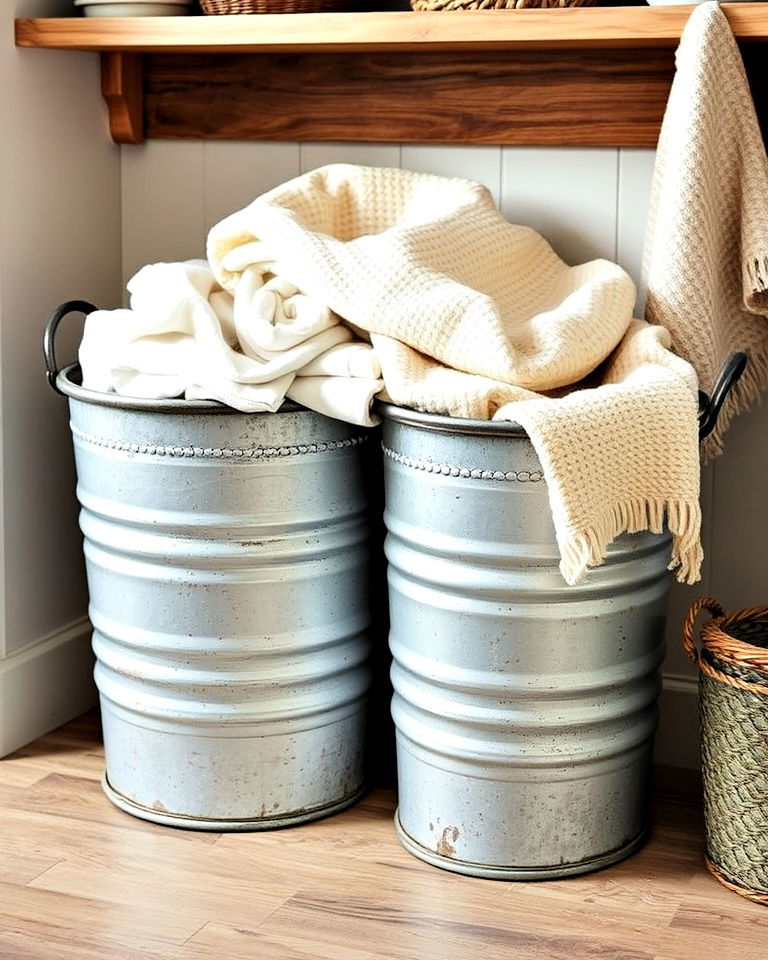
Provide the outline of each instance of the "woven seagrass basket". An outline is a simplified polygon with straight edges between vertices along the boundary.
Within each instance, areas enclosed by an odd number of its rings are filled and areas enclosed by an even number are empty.
[[[424,11],[479,10],[532,8],[558,8],[595,5],[598,0],[410,0],[412,9]]]
[[[739,610],[727,615],[715,600],[705,597],[697,600],[690,606],[683,628],[683,644],[688,655],[700,669],[699,702],[703,773],[707,868],[729,889],[755,902],[768,905],[768,605]],[[694,622],[704,607],[714,616],[700,628],[700,650],[694,638]]]
[[[320,12],[337,12],[350,11],[356,9],[358,5],[357,0],[200,0],[200,5],[204,14],[211,15],[286,14]]]

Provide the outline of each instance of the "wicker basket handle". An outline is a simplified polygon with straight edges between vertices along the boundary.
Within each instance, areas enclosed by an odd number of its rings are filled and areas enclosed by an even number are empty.
[[[698,666],[700,657],[694,637],[694,626],[697,618],[702,609],[706,608],[715,617],[721,617],[725,615],[725,611],[717,601],[710,597],[700,597],[693,601],[686,615],[682,629],[684,649],[690,660]]]

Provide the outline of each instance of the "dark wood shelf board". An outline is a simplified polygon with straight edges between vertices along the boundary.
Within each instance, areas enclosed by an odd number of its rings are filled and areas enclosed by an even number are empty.
[[[421,54],[373,53],[353,57],[337,54],[270,55],[147,55],[145,59],[145,107],[147,136],[162,138],[192,137],[238,140],[337,140],[506,144],[655,145],[673,71],[673,51],[649,51],[642,57],[628,57],[621,51],[570,52],[566,51],[526,51],[511,57],[502,53]]]

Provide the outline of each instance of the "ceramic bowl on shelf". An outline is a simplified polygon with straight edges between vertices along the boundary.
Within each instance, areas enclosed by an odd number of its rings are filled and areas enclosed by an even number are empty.
[[[192,0],[74,0],[75,7],[82,8],[83,14],[90,17],[119,17],[142,16],[171,16],[186,15],[189,11]]]

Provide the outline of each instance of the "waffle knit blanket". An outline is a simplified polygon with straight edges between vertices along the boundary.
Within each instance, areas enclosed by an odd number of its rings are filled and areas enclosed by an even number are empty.
[[[697,579],[701,562],[696,378],[688,363],[670,354],[667,332],[631,318],[636,291],[623,269],[603,259],[572,267],[562,262],[543,238],[529,228],[510,224],[499,214],[488,191],[477,183],[398,170],[332,164],[285,183],[211,228],[206,252],[217,281],[235,296],[265,244],[275,259],[274,272],[329,308],[356,330],[369,333],[381,365],[386,391],[393,402],[425,411],[471,418],[499,418],[521,422],[530,436],[545,472],[565,580],[574,584],[604,558],[609,542],[622,532],[661,531],[665,521],[673,535],[673,568],[689,583]]]
[[[751,358],[744,376],[725,403],[715,431],[701,449],[705,461],[722,451],[722,437],[734,415],[755,404],[768,382],[768,163],[741,57],[727,20],[717,2],[706,2],[695,8],[686,25],[676,55],[676,72],[661,130],[655,167],[644,261],[647,295],[646,319],[669,329],[675,351],[694,365],[703,390],[709,392],[726,357],[735,350],[745,350]]]

